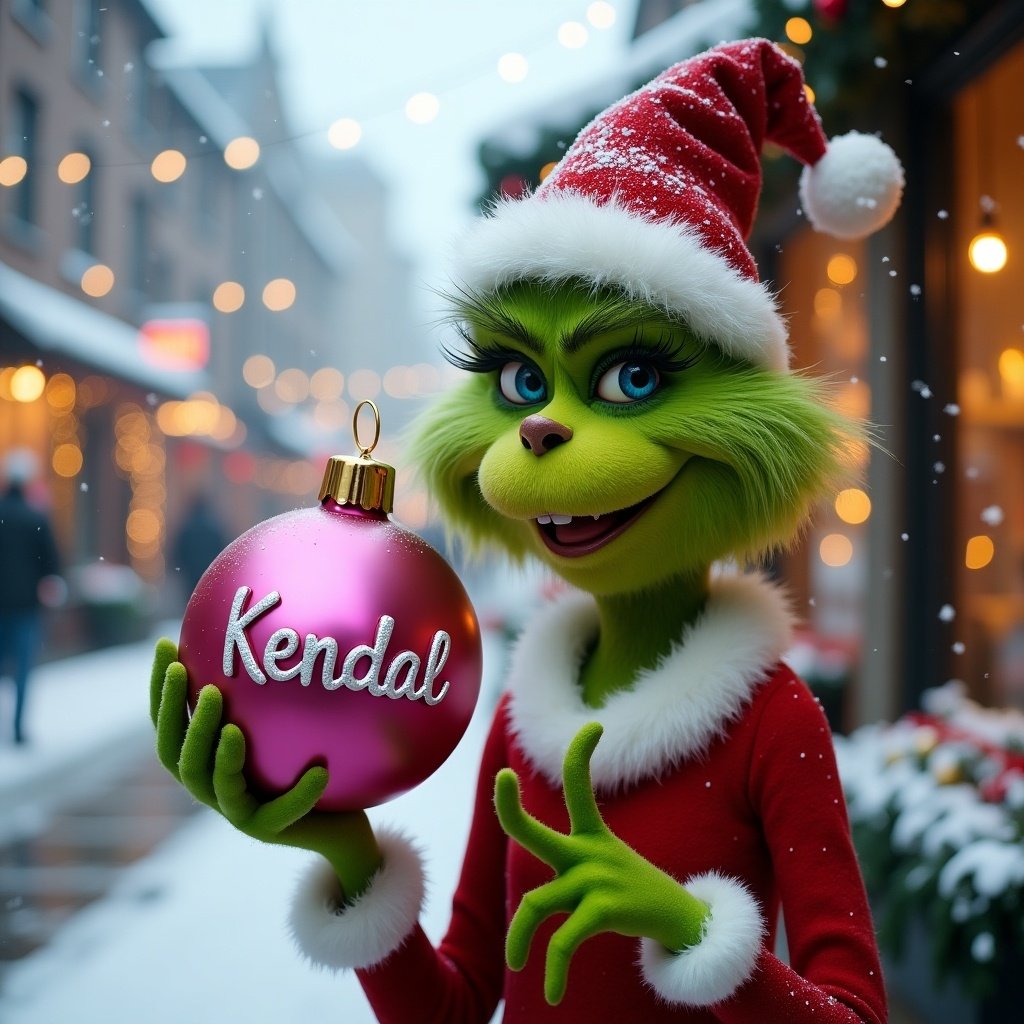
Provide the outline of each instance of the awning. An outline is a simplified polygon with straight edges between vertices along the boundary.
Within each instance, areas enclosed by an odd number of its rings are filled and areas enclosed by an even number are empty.
[[[50,356],[50,369],[60,369],[60,355],[84,366],[164,396],[184,398],[197,391],[210,390],[209,376],[199,371],[174,371],[146,364],[140,352],[137,327],[0,263],[0,357],[8,346],[4,345],[3,326],[8,325],[44,357]]]

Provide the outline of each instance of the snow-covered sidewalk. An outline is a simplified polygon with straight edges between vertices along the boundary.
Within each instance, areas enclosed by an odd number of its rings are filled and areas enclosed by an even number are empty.
[[[299,958],[284,926],[292,888],[310,854],[254,843],[205,809],[149,857],[128,868],[111,892],[73,918],[53,942],[7,969],[0,998],[0,1019],[9,1024],[52,1024],[59,1021],[112,1024],[244,1021],[253,1024],[316,1020],[369,1024],[375,1021],[354,978],[317,971]],[[116,772],[120,757],[151,744],[147,689],[152,643],[103,651],[40,668],[34,680],[30,723],[33,743],[27,751],[0,746],[0,815],[7,828],[30,828],[25,816],[45,813],[46,804],[75,777],[88,778],[95,764]],[[370,813],[374,821],[398,824],[419,840],[425,852],[430,885],[424,925],[437,938],[445,927],[469,822],[479,754],[496,698],[494,684],[486,684],[473,723],[452,758],[418,790]],[[500,647],[491,643],[484,656],[491,676],[500,664]]]

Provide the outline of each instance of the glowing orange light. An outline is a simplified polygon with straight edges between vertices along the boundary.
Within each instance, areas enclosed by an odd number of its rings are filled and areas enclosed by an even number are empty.
[[[978,535],[970,538],[967,543],[965,554],[965,564],[968,569],[974,570],[983,568],[991,562],[994,556],[994,544],[991,538],[986,535]]]
[[[813,35],[813,30],[809,22],[805,19],[801,17],[791,17],[785,24],[785,33],[788,39],[794,43],[799,45],[803,45],[809,42]]]
[[[842,534],[834,533],[825,536],[819,544],[819,555],[824,564],[831,567],[841,567],[846,565],[851,561],[853,554],[853,545],[849,538]]]
[[[847,254],[837,253],[829,259],[826,270],[829,280],[838,285],[848,285],[856,278],[858,270],[855,260]]]
[[[257,141],[251,137],[241,136],[228,143],[224,151],[224,161],[231,168],[237,170],[244,170],[250,168],[260,159],[260,147]]]
[[[37,366],[27,365],[17,369],[11,377],[8,387],[12,397],[16,401],[29,404],[42,396],[46,381],[45,376]]]
[[[155,156],[151,164],[151,173],[156,180],[162,183],[170,183],[181,177],[187,167],[187,160],[184,154],[177,150],[169,149],[161,152]]]
[[[75,184],[83,180],[89,173],[91,169],[91,160],[87,154],[80,152],[72,152],[63,157],[58,166],[57,173],[59,180],[66,184]]]

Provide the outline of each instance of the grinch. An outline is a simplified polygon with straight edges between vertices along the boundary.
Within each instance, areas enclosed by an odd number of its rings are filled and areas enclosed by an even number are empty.
[[[755,568],[798,535],[817,500],[832,494],[864,432],[831,409],[826,385],[790,369],[786,327],[746,245],[760,193],[760,147],[774,141],[803,163],[802,206],[813,225],[845,238],[868,234],[893,216],[903,184],[899,162],[878,138],[853,134],[826,142],[796,63],[765,39],[722,45],[673,67],[588,124],[535,194],[501,203],[460,239],[449,304],[460,339],[447,354],[467,378],[430,407],[419,425],[416,455],[448,526],[469,545],[541,562],[571,587],[525,627],[483,753],[468,845],[447,934],[436,949],[418,925],[424,882],[416,847],[397,832],[373,831],[364,815],[316,812],[327,772],[313,767],[284,795],[261,803],[245,788],[245,736],[223,717],[220,693],[207,686],[189,718],[185,672],[169,643],[157,649],[152,704],[160,759],[191,792],[249,835],[321,854],[297,892],[289,924],[302,951],[318,965],[355,970],[381,1022],[487,1022],[503,999],[507,1023],[557,1021],[882,1022],[887,1009],[870,913],[852,847],[829,731],[820,706],[783,660],[794,623],[785,596]],[[782,917],[788,956],[775,949]]]

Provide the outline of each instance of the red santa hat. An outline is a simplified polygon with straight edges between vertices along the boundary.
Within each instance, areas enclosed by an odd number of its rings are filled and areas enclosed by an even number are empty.
[[[518,280],[563,281],[576,278],[596,287],[611,286],[681,317],[701,340],[758,366],[785,371],[789,358],[786,327],[771,293],[761,282],[747,243],[761,191],[760,152],[765,141],[775,142],[805,165],[800,186],[803,208],[814,228],[842,238],[862,238],[889,222],[899,204],[903,185],[902,167],[890,148],[874,136],[851,133],[826,142],[817,114],[806,95],[800,66],[767,39],[752,39],[721,45],[674,66],[594,119],[581,133],[537,191],[526,198],[501,201],[462,238],[456,252],[456,276],[466,288],[489,291]]]

